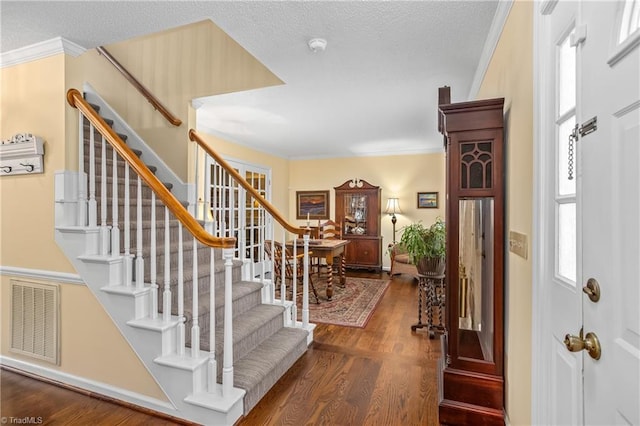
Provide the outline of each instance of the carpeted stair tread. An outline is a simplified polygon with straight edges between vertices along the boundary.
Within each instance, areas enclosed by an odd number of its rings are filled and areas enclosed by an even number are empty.
[[[234,317],[240,316],[251,309],[261,304],[261,298],[260,293],[262,286],[261,284],[247,281],[238,281],[233,283],[232,288],[232,293],[233,313]],[[219,287],[215,287],[216,295],[215,303],[216,311],[216,323],[222,323],[224,315],[223,311],[225,290],[224,283]],[[207,297],[199,297],[199,310],[200,316],[209,310],[209,300],[208,296],[209,292],[207,289],[206,293]],[[191,319],[192,308],[190,302],[188,305],[185,300],[185,311],[188,311],[187,320]],[[177,315],[177,307],[176,310],[172,311],[172,315]],[[189,301],[193,300],[189,296]],[[202,321],[201,317],[198,321]],[[207,316],[206,321],[209,321]]]
[[[251,352],[234,364],[234,385],[247,391],[244,401],[244,412],[248,413],[280,378],[306,351],[307,347],[306,341],[307,331],[295,328],[283,328],[263,342]]]

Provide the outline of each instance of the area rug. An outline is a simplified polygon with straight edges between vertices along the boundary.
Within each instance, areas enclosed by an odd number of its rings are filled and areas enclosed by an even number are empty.
[[[352,277],[347,277],[346,286],[342,287],[335,278],[333,287],[334,291],[331,302],[326,299],[326,282],[323,278],[317,279],[314,275],[314,279],[321,303],[316,304],[314,296],[310,296],[309,307],[309,315],[311,323],[321,323],[364,328],[366,324],[391,281],[386,280]],[[297,316],[301,317],[300,309]]]

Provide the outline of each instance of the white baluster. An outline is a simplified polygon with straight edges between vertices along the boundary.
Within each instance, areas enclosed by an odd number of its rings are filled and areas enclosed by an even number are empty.
[[[81,112],[79,115],[79,161],[78,168],[79,172],[78,185],[78,197],[77,222],[78,226],[87,226],[87,203],[86,186],[87,178],[85,172],[85,163],[84,152],[85,136],[84,125],[85,117]]]
[[[150,283],[151,290],[150,294],[151,300],[150,307],[151,305],[151,318],[156,319],[158,315],[158,293],[157,276],[156,235],[157,229],[156,224],[156,197],[155,192],[152,192],[151,205],[151,215],[150,222],[151,220],[150,247]]]
[[[192,293],[192,320],[191,339],[192,357],[194,358],[198,357],[200,349],[200,333],[198,315],[199,315],[198,308],[198,267],[197,244],[195,236],[193,239],[193,266],[192,273],[193,271]]]
[[[163,318],[164,322],[169,322],[171,317],[171,300],[170,277],[170,252],[169,219],[169,210],[166,206],[164,209],[165,213],[164,218],[164,282],[163,305]]]
[[[179,319],[178,330],[178,342],[177,353],[180,355],[184,355],[185,351],[185,333],[184,300],[184,282],[183,259],[183,225],[178,221],[178,315]]]
[[[118,207],[118,182],[117,159],[117,154],[115,150],[112,151],[112,165],[113,169],[112,176],[112,218],[111,241],[111,252],[112,256],[120,256],[120,237]]]
[[[230,395],[234,385],[233,378],[234,369],[233,366],[233,323],[232,297],[232,261],[234,249],[230,248],[222,248],[225,268],[225,274],[224,319],[223,344],[224,345],[223,354],[223,372],[222,377],[223,393],[223,397]]]
[[[209,302],[210,306],[209,335],[209,346],[208,377],[207,384],[208,382],[208,392],[213,393],[216,387],[217,379],[217,363],[215,353],[216,342],[215,335],[216,324],[215,315],[215,277],[214,273],[215,269],[215,249],[210,248],[210,294]],[[209,231],[211,233],[210,228]]]
[[[132,263],[131,246],[130,229],[131,225],[130,214],[130,197],[129,178],[130,172],[128,163],[125,162],[124,191],[124,266],[124,282],[126,287],[131,286],[132,282]]]
[[[89,153],[89,201],[88,203],[89,227],[97,227],[97,202],[95,196],[95,157],[94,134],[94,129],[92,124],[90,122],[89,127],[90,134]]]
[[[106,154],[106,146],[107,142],[103,136],[102,138],[100,163],[101,161],[101,183],[100,216],[101,223],[100,226],[100,240],[101,244],[100,251],[100,255],[107,255],[109,251],[110,238],[109,231],[107,224],[107,202],[108,198],[107,191],[107,177]]]
[[[136,273],[136,288],[141,289],[144,285],[144,265],[143,250],[142,211],[143,207],[142,202],[142,182],[139,174],[137,177],[137,193],[136,224],[136,261],[135,265]]]

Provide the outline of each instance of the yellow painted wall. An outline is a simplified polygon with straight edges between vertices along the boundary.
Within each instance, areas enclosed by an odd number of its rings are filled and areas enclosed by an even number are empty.
[[[28,363],[37,365],[119,388],[125,389],[163,401],[168,401],[165,395],[108,316],[100,304],[86,286],[74,284],[60,284],[60,366],[18,354],[10,351],[11,340],[10,325],[11,279],[48,284],[59,284],[54,282],[22,278],[13,278],[5,274],[1,278],[0,296],[2,332],[0,343],[2,355]]]
[[[288,214],[292,222],[302,225],[306,224],[306,220],[295,221],[296,191],[307,190],[330,190],[331,198],[331,218],[335,219],[335,196],[333,188],[355,178],[363,179],[373,185],[381,187],[381,211],[385,210],[387,198],[397,196],[403,213],[397,215],[396,232],[396,240],[400,240],[402,226],[414,222],[421,221],[426,225],[433,223],[438,216],[444,218],[445,170],[444,152],[435,154],[407,155],[376,157],[340,158],[313,160],[300,160],[290,161],[290,169],[288,199]],[[383,260],[383,267],[389,268],[390,260],[386,250],[387,245],[393,241],[391,217],[382,213],[381,225]],[[417,209],[417,192],[418,192],[439,192],[439,209]]]
[[[54,171],[63,169],[65,164],[64,88],[64,55],[58,55],[38,61],[1,69],[0,136],[4,141],[17,133],[31,133],[44,138],[44,174],[3,176],[0,180],[0,264],[64,272],[75,272],[54,241]]]
[[[515,1],[512,8],[478,94],[478,99],[505,97],[505,104],[507,159],[506,230],[522,232],[528,236],[528,253],[531,253],[531,240],[533,229],[533,22],[534,3]],[[511,425],[529,425],[531,421],[531,326],[532,263],[530,255],[527,260],[507,251],[506,263],[507,267],[505,303],[506,331],[506,365],[506,409]]]

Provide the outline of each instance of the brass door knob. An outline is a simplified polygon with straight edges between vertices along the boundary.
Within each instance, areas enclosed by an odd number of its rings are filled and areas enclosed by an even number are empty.
[[[600,287],[598,282],[595,278],[590,278],[587,283],[582,289],[585,294],[587,294],[590,300],[595,303],[599,301],[600,297]]]
[[[587,333],[583,339],[583,331],[580,329],[580,335],[576,336],[568,334],[565,336],[564,343],[568,350],[572,352],[578,352],[582,350],[586,350],[592,358],[598,360],[601,356],[601,348],[599,340],[595,334],[591,332]]]

